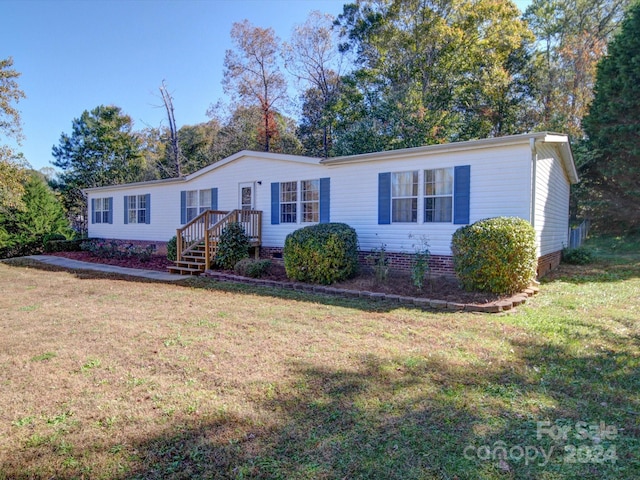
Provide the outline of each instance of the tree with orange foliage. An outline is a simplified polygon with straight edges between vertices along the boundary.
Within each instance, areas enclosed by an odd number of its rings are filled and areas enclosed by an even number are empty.
[[[280,69],[279,60],[280,43],[272,28],[266,29],[252,26],[248,20],[238,23],[234,23],[231,32],[231,37],[237,50],[227,50],[225,54],[223,86],[224,92],[231,95],[248,107],[252,105],[258,106],[262,113],[262,124],[259,128],[263,143],[264,151],[270,151],[271,145],[278,132],[277,125],[273,120],[279,104],[286,99],[287,87],[285,79]]]

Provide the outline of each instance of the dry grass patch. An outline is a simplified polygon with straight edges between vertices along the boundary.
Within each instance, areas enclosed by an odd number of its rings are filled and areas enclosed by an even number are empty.
[[[0,478],[355,478],[512,478],[517,467],[519,478],[578,478],[587,472],[608,473],[611,465],[565,465],[559,459],[550,467],[512,463],[507,471],[496,462],[464,458],[464,447],[500,440],[517,444],[535,441],[535,419],[557,418],[558,410],[581,418],[580,393],[571,394],[573,382],[563,382],[561,370],[546,378],[538,369],[542,361],[559,370],[563,361],[578,362],[572,350],[558,351],[555,330],[548,339],[542,323],[529,307],[502,317],[464,313],[430,313],[383,304],[221,284],[195,278],[182,285],[147,282],[104,275],[35,268],[24,262],[12,265],[0,263],[0,327],[4,335],[0,338]],[[637,379],[629,369],[637,349],[624,339],[617,346],[618,371]],[[590,415],[604,415],[591,397],[586,397]],[[613,368],[602,357],[594,356],[591,366]],[[585,369],[577,369],[574,380],[584,383]],[[629,393],[614,381],[615,394]]]

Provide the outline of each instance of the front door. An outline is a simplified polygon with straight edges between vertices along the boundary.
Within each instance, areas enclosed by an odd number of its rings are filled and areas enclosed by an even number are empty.
[[[244,210],[252,210],[255,208],[254,197],[254,182],[249,182],[245,183],[239,183],[239,209]]]
[[[254,182],[239,183],[239,210],[255,210],[254,187]],[[246,234],[251,237],[255,234],[251,219],[253,215],[249,214],[244,214],[240,213],[239,217],[239,221],[243,226]]]

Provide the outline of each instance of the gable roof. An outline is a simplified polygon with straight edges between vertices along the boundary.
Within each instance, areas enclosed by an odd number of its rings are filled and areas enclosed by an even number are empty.
[[[255,157],[260,159],[316,165],[336,165],[384,160],[391,157],[398,159],[435,154],[445,152],[449,153],[461,151],[474,150],[519,144],[529,144],[533,153],[536,145],[545,144],[552,144],[558,148],[560,159],[571,183],[577,183],[579,179],[567,135],[549,132],[532,133],[431,145],[329,158],[322,158],[278,153],[243,150],[188,175],[174,178],[82,189],[84,193],[105,190],[123,189],[149,185],[180,183],[185,183],[231,163],[246,157]]]
[[[320,161],[320,164],[333,165],[383,160],[391,156],[395,158],[408,158],[445,152],[449,153],[459,151],[476,150],[484,148],[491,148],[516,144],[524,144],[529,143],[533,152],[535,145],[550,143],[558,147],[561,161],[572,183],[577,183],[579,179],[571,150],[568,135],[550,132],[531,133],[464,141],[424,146],[402,149],[368,153],[339,157],[327,158]]]

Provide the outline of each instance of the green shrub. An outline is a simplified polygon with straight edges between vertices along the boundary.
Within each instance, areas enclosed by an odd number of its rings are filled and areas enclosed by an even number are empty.
[[[592,252],[584,247],[579,247],[577,248],[567,248],[563,249],[562,254],[562,262],[575,265],[583,265],[591,263],[593,260],[593,256]]]
[[[44,235],[43,240],[45,247],[48,242],[55,241],[63,241],[68,239],[65,235],[57,233],[54,233],[50,234]]]
[[[7,243],[8,244],[0,249],[0,258],[9,258],[33,255],[37,255],[43,253],[43,236],[38,235],[23,241]]]
[[[51,253],[56,252],[64,252],[81,251],[81,245],[86,241],[81,239],[74,240],[50,240],[46,242],[44,246],[45,252]]]
[[[173,236],[167,243],[167,259],[170,261],[175,262],[177,259],[177,236]]]
[[[358,246],[357,235],[354,229],[344,223],[324,223],[298,229],[286,237],[283,255],[286,272],[288,277],[295,280],[314,283],[329,284],[351,277],[357,272],[358,264]]]
[[[452,243],[454,269],[463,287],[467,290],[487,291],[498,294],[511,294],[522,290],[530,285],[536,274],[537,260],[535,241],[535,231],[531,224],[523,219],[512,217],[498,217],[482,220],[459,229],[453,234]]]
[[[429,272],[429,262],[430,254],[428,240],[424,235],[418,238],[418,243],[414,245],[415,253],[411,265],[411,277],[413,284],[418,291],[422,291],[427,273]],[[412,234],[408,237],[412,238]]]
[[[367,263],[371,266],[374,272],[377,283],[383,284],[387,281],[390,269],[389,264],[389,259],[386,254],[386,244],[381,244],[380,248],[373,249],[366,258]]]
[[[230,270],[241,260],[249,256],[249,252],[250,242],[241,223],[237,222],[231,222],[224,227],[221,234],[215,258],[215,262],[219,267]]]
[[[271,266],[271,261],[265,259],[261,260],[257,260],[246,258],[239,261],[234,267],[234,271],[236,274],[253,278],[259,278],[266,274],[269,270]]]

